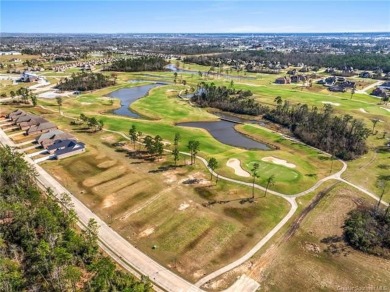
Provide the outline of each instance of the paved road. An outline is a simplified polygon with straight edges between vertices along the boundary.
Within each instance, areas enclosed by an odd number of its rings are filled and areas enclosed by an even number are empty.
[[[341,176],[347,168],[347,164],[343,161],[339,160],[343,165],[341,170],[320,180],[313,186],[307,190],[293,195],[286,195],[269,189],[267,193],[281,197],[289,202],[291,206],[290,210],[280,222],[263,238],[249,251],[245,255],[233,262],[207,275],[194,284],[199,287],[200,287],[209,281],[237,267],[247,261],[265,245],[289,220],[295,213],[298,207],[295,198],[303,196],[316,190],[323,183],[329,180],[339,180],[348,184],[360,190],[376,200],[378,200],[378,197],[364,189],[342,179]],[[222,179],[234,183],[252,187],[252,183],[245,182],[218,175],[219,179]],[[217,174],[207,166],[208,164],[207,160],[197,155],[197,159],[201,161],[208,169],[211,172],[216,176]],[[129,137],[120,132],[109,130],[103,130],[109,132],[116,133],[129,140]],[[255,184],[255,188],[265,191],[265,188],[259,185]],[[191,155],[185,152],[180,152],[181,154],[189,156]],[[163,150],[170,153],[170,150]],[[381,202],[385,205],[388,205],[384,202]]]
[[[346,170],[347,166],[343,161],[343,168],[338,172],[320,180],[311,188],[303,192],[293,195],[287,195],[270,190],[267,193],[281,197],[289,202],[291,206],[290,210],[280,222],[246,254],[241,258],[214,272],[201,279],[194,285],[188,282],[148,257],[133,246],[113,230],[102,220],[70,193],[41,167],[37,165],[29,158],[25,157],[26,161],[36,168],[38,173],[38,180],[44,185],[53,189],[56,194],[68,193],[71,197],[76,211],[82,224],[86,226],[90,218],[94,218],[100,226],[99,231],[100,246],[104,250],[120,263],[126,268],[131,271],[135,270],[139,273],[149,276],[154,283],[165,290],[170,291],[201,291],[199,287],[205,283],[240,265],[251,258],[262,247],[284,226],[295,213],[297,209],[297,205],[295,198],[308,194],[318,188],[323,182],[333,179],[342,181],[358,189],[378,201],[378,197],[364,189],[349,182],[341,178],[341,174]],[[14,144],[4,132],[0,128],[0,144],[14,146]],[[221,179],[238,184],[252,186],[251,183],[241,181],[222,176],[217,176]],[[208,162],[203,157],[196,157],[207,167]],[[105,131],[117,133],[128,139],[123,133],[107,130]],[[266,190],[263,187],[255,184],[255,189]],[[190,154],[182,152],[185,156]],[[216,173],[209,169],[215,175]]]
[[[118,257],[127,263],[131,263],[131,267],[141,274],[149,276],[152,282],[164,290],[169,291],[185,292],[190,291],[203,291],[159,264],[147,256],[132,245],[117,233],[80,201],[75,197],[41,167],[33,162],[31,159],[25,156],[24,158],[31,166],[35,167],[38,175],[37,178],[40,183],[46,187],[50,187],[56,196],[66,193],[71,197],[74,208],[82,225],[86,226],[91,218],[95,219],[99,226],[99,239],[101,248],[111,254],[113,253]],[[14,146],[14,144],[0,128],[0,143],[4,145]]]

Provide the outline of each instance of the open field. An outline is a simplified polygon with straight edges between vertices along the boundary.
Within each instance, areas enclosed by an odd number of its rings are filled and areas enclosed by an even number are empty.
[[[366,255],[347,246],[342,243],[323,243],[322,240],[329,237],[342,235],[342,226],[347,212],[356,207],[362,200],[369,201],[366,196],[359,194],[356,190],[340,185],[330,192],[319,204],[302,222],[298,231],[288,240],[279,246],[275,257],[267,268],[262,271],[261,282],[265,291],[272,291],[288,289],[292,287],[298,291],[320,290],[337,291],[341,288],[379,286],[390,288],[390,281],[388,275],[390,271],[390,262],[374,256]],[[255,265],[252,277],[257,272]],[[294,261],[288,260],[293,257]]]
[[[228,286],[237,276],[243,273],[260,283],[263,291],[338,291],[342,289],[364,289],[364,287],[386,287],[383,291],[387,291],[390,285],[390,280],[388,276],[390,269],[390,262],[386,260],[357,251],[346,245],[342,241],[333,243],[325,243],[324,239],[342,235],[342,227],[347,213],[363,202],[374,203],[371,199],[352,188],[341,183],[335,185],[330,180],[315,192],[297,200],[301,208],[293,220],[297,220],[302,212],[319,192],[326,190],[326,194],[315,207],[299,220],[299,224],[287,226],[280,231],[272,243],[270,243],[249,262],[217,279],[208,286],[211,290],[218,290]]]
[[[236,202],[215,205],[207,209],[201,204],[211,200],[241,199],[250,196],[252,189],[220,181],[215,186],[203,165],[170,168],[173,158],[167,153],[160,161],[152,162],[131,156],[132,146],[127,143],[125,151],[112,147],[112,143],[125,140],[120,135],[104,132],[91,134],[69,124],[71,120],[67,116],[77,118],[82,113],[103,120],[105,129],[127,134],[132,124],[145,135],[161,135],[168,148],[176,132],[181,134],[180,151],[187,151],[187,141],[197,139],[200,143],[199,155],[207,159],[214,156],[220,164],[216,170],[220,175],[248,182],[253,180],[235,174],[234,169],[225,165],[230,158],[238,159],[243,170],[250,173],[255,162],[260,164],[258,184],[265,186],[268,177],[275,175],[275,184],[269,188],[287,194],[296,194],[309,188],[322,178],[341,169],[341,163],[330,160],[328,155],[282,135],[268,128],[253,124],[236,125],[236,130],[254,139],[277,147],[277,150],[255,151],[236,148],[218,142],[206,130],[174,126],[180,122],[217,120],[216,116],[177,97],[178,91],[195,86],[200,81],[213,82],[217,85],[231,86],[228,78],[200,77],[196,74],[179,73],[177,81],[186,80],[187,86],[173,84],[173,72],[146,72],[142,73],[118,73],[118,85],[73,97],[63,99],[62,110],[65,116],[59,116],[56,100],[38,100],[39,107],[27,109],[44,117],[73,134],[87,144],[87,153],[63,160],[43,162],[42,166],[89,207],[123,236],[144,252],[187,279],[194,281],[236,259],[245,253],[282,219],[290,206],[280,198],[268,195],[265,199],[262,192],[256,191],[256,204],[242,204]],[[248,275],[262,284],[266,291],[284,291],[292,286],[300,290],[335,290],[339,287],[361,286],[365,283],[389,286],[386,276],[390,269],[387,263],[346,248],[347,255],[333,255],[323,251],[329,246],[320,241],[327,236],[340,235],[340,225],[345,215],[364,195],[341,184],[325,197],[304,220],[294,236],[284,241],[280,238],[287,229],[287,224],[278,234],[277,246],[273,240],[255,255],[240,272],[249,271]],[[350,93],[332,93],[317,85],[302,90],[298,85],[280,85],[271,84],[277,75],[253,74],[257,79],[234,79],[235,89],[250,89],[259,102],[274,107],[274,97],[279,96],[294,103],[305,103],[322,108],[325,102],[339,105],[334,107],[335,114],[349,114],[364,121],[370,129],[373,125],[371,119],[380,119],[375,128],[378,132],[368,138],[369,153],[348,163],[348,169],[342,176],[349,181],[378,194],[375,184],[377,177],[388,177],[390,166],[390,152],[384,145],[390,134],[390,113],[378,105],[379,100],[365,94],[355,94],[351,100]],[[142,85],[162,80],[171,84],[152,89],[148,95],[132,104],[131,109],[149,119],[134,119],[112,115],[112,111],[120,106],[119,100],[107,97],[109,93],[117,89]],[[299,206],[295,219],[318,192],[331,184],[328,182],[316,192],[297,199]],[[296,166],[294,168],[262,160],[268,157],[274,157]],[[198,184],[185,184],[186,179],[201,179]],[[29,138],[21,135],[14,138],[19,144]],[[186,164],[190,158],[182,156],[178,164]],[[13,106],[2,106],[2,111],[10,112]],[[390,192],[383,197],[390,201]],[[369,263],[369,269],[364,266],[365,261]],[[273,247],[265,253],[267,247]]]
[[[231,168],[226,167],[227,160],[233,157],[239,159],[248,169],[250,162],[259,161],[264,171],[260,176],[259,184],[265,185],[265,181],[270,175],[275,174],[277,183],[272,188],[281,192],[292,194],[302,191],[315,184],[317,180],[329,175],[331,163],[323,154],[308,147],[301,145],[295,148],[301,148],[300,153],[311,158],[298,161],[294,156],[296,166],[294,170],[278,165],[261,161],[262,158],[272,155],[274,156],[285,151],[286,147],[281,151],[251,151],[232,147],[216,141],[207,131],[200,129],[178,127],[174,126],[176,122],[214,120],[218,118],[201,109],[192,106],[176,96],[178,90],[182,90],[185,86],[173,85],[161,86],[150,91],[148,96],[137,101],[132,105],[132,109],[145,116],[158,121],[150,120],[133,119],[111,115],[110,111],[119,106],[119,101],[114,99],[112,104],[110,98],[105,97],[109,92],[124,87],[130,87],[143,84],[126,83],[107,89],[100,90],[73,98],[64,99],[62,110],[65,114],[70,114],[77,118],[82,113],[89,115],[99,114],[108,129],[127,133],[133,123],[141,132],[154,136],[158,134],[168,142],[172,142],[175,131],[180,133],[182,138],[180,145],[180,150],[187,151],[187,142],[195,137],[200,143],[200,155],[206,158],[213,156],[220,161],[218,171],[222,175],[239,178]],[[46,100],[39,103],[56,110],[56,100]],[[339,168],[335,163],[334,172]],[[258,139],[262,142],[262,136]]]
[[[161,161],[151,162],[126,156],[126,152],[117,151],[109,145],[123,139],[116,134],[98,133],[93,135],[72,131],[78,138],[87,143],[87,153],[59,161],[47,161],[41,165],[90,208],[123,236],[143,251],[190,280],[194,280],[239,257],[272,228],[287,213],[288,203],[282,199],[272,196],[262,197],[262,194],[256,194],[257,202],[252,204],[241,204],[237,201],[224,205],[217,205],[209,208],[200,205],[210,200],[240,199],[250,196],[250,188],[238,186],[221,181],[216,184],[209,181],[210,177],[203,166],[198,165],[185,167],[162,169],[172,163],[170,156],[164,157]],[[194,178],[202,180],[197,184],[187,184],[182,182]],[[127,148],[133,150],[129,142]],[[155,245],[157,249],[151,249]]]

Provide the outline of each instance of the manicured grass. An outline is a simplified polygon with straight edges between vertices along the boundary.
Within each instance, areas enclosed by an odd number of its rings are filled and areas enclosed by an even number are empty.
[[[217,120],[217,117],[201,109],[194,109],[188,102],[181,99],[177,96],[181,90],[185,90],[185,86],[165,86],[152,89],[147,97],[138,100],[132,104],[131,108],[142,115],[155,119],[162,119],[172,123],[190,121],[196,121]]]

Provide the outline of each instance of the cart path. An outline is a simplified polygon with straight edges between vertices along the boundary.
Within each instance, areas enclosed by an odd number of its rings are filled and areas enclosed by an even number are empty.
[[[240,265],[248,260],[264,246],[291,218],[295,213],[298,207],[295,199],[315,191],[323,183],[329,180],[339,180],[361,191],[375,200],[380,200],[377,196],[361,187],[347,181],[341,178],[342,173],[347,169],[347,164],[340,160],[343,165],[341,170],[320,180],[313,186],[307,190],[294,195],[287,195],[268,189],[268,193],[282,198],[286,200],[290,203],[291,207],[289,211],[284,217],[274,228],[243,256],[235,261],[215,271],[204,277],[194,284],[192,284],[156,262],[137,249],[117,233],[80,201],[76,198],[41,167],[33,162],[30,158],[26,157],[24,159],[38,171],[38,181],[46,187],[51,187],[57,196],[63,193],[70,194],[76,212],[82,225],[86,226],[90,218],[94,218],[99,223],[99,237],[101,248],[104,250],[128,270],[149,276],[151,281],[164,290],[171,291],[202,291],[199,287],[211,280]],[[0,128],[0,143],[4,145],[16,146]],[[252,183],[242,181],[218,175],[219,179],[251,187]],[[202,162],[210,172],[217,176],[217,173],[208,168],[208,164],[207,160],[199,156],[195,157]],[[118,134],[128,140],[131,139],[121,132],[104,129],[104,131]],[[265,191],[265,187],[255,184],[255,188]],[[190,154],[185,152],[180,153],[184,155],[190,156]],[[63,115],[66,117],[73,119],[75,118]],[[172,151],[164,149],[167,153]],[[381,203],[388,205],[384,202]]]

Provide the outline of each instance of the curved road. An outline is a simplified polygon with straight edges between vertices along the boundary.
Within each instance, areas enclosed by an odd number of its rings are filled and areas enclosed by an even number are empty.
[[[128,270],[134,273],[146,275],[158,286],[154,288],[158,290],[161,288],[168,291],[202,291],[199,287],[207,282],[240,265],[248,260],[266,244],[289,220],[295,213],[298,207],[295,198],[305,195],[315,190],[324,182],[332,179],[339,180],[349,185],[358,189],[376,200],[380,200],[374,194],[341,178],[341,174],[346,170],[347,166],[342,160],[343,165],[342,169],[338,172],[320,180],[310,189],[294,195],[285,195],[268,189],[268,193],[281,197],[290,203],[291,209],[279,223],[247,253],[243,257],[212,273],[201,279],[194,285],[164,267],[153,260],[133,246],[116,232],[68,191],[41,167],[25,156],[25,160],[37,170],[39,182],[46,187],[50,187],[57,196],[66,192],[71,197],[74,208],[78,215],[80,223],[85,227],[87,225],[90,218],[94,218],[99,224],[99,234],[100,246],[104,250]],[[16,146],[0,128],[0,143],[4,145]],[[251,183],[241,181],[222,176],[218,176],[219,178],[230,182],[248,186],[252,186]],[[203,157],[196,156],[214,175],[218,175],[207,167],[208,162]],[[120,132],[105,130],[105,131],[119,134],[128,139],[128,137]],[[265,191],[264,187],[255,184],[255,188]],[[180,152],[184,155],[189,155],[188,153]]]

